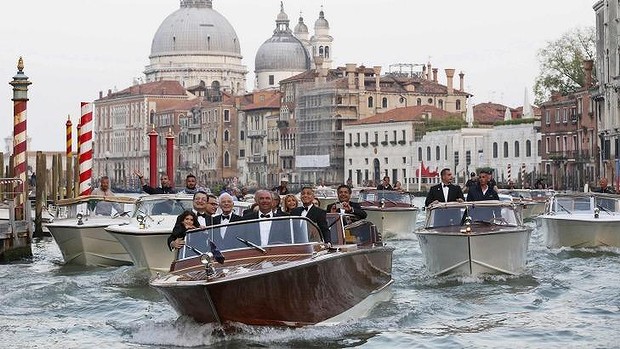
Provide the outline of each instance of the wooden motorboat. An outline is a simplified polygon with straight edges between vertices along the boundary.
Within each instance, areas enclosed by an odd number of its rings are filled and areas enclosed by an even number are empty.
[[[543,194],[547,191],[539,190],[535,191],[530,189],[502,189],[498,194],[507,194],[516,205],[520,211],[524,221],[533,221],[538,216],[544,213],[549,197]]]
[[[515,211],[515,207],[511,202],[497,201],[481,201],[477,202],[454,202],[434,204],[427,209],[426,223],[424,228],[416,231],[421,249],[425,259],[427,269],[434,275],[458,274],[463,275],[496,274],[506,274],[515,275],[521,273],[525,269],[527,250],[532,228],[523,224],[520,215]]]
[[[379,231],[385,239],[396,238],[411,238],[416,225],[419,209],[413,203],[414,196],[409,193],[396,191],[371,189],[360,191],[358,195],[358,201],[362,207],[367,213],[367,219],[376,225]]]
[[[575,248],[585,248],[609,246],[620,247],[620,196],[615,194],[593,193],[573,193],[569,194],[557,194],[551,199],[547,212],[538,219],[541,225],[546,246],[550,248],[570,247]]]
[[[88,195],[75,198],[59,200],[55,202],[55,208],[56,216],[53,221],[46,225],[57,244],[63,256],[65,263],[70,264],[98,266],[114,266],[127,265],[132,263],[131,259],[123,246],[104,229],[110,225],[123,225],[128,223],[136,198],[116,196],[96,196]]]
[[[224,324],[233,323],[295,327],[323,323],[333,323],[365,315],[376,302],[388,299],[390,292],[393,248],[384,245],[374,226],[366,220],[346,224],[346,216],[328,213],[328,219],[331,223],[333,247],[322,242],[317,226],[304,217],[293,216],[272,218],[270,242],[261,246],[260,239],[256,239],[258,221],[252,220],[211,227],[186,234],[186,247],[180,250],[176,260],[172,263],[169,274],[154,279],[149,283],[165,297],[180,315],[188,316],[199,322]],[[221,233],[221,229],[226,229],[226,235],[235,240],[216,245],[212,243],[214,237]],[[272,239],[274,232],[279,236]]]

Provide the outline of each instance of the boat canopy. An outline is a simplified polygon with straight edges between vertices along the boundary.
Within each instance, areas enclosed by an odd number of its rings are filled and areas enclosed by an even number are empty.
[[[413,205],[413,195],[409,193],[390,190],[364,190],[359,192],[358,201],[359,203],[368,202],[378,202],[383,201],[387,202],[404,204]]]
[[[586,213],[592,212],[596,208],[609,212],[620,212],[620,196],[612,194],[598,193],[577,193],[573,194],[557,194],[554,198],[551,207],[551,211],[559,214]]]

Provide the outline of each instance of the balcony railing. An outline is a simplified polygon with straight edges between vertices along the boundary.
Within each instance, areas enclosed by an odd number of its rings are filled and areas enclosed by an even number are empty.
[[[266,137],[267,133],[266,130],[248,130],[247,132],[247,136],[251,138],[264,137]]]
[[[570,151],[550,152],[547,154],[547,158],[553,160],[566,160],[581,161],[586,162],[592,160],[592,156],[589,150],[572,150]]]
[[[252,155],[254,156],[248,156],[246,161],[250,164],[255,164],[262,163],[266,164],[266,156],[256,155]]]
[[[279,152],[279,156],[282,157],[293,157],[294,155],[294,150],[292,149],[280,149]]]

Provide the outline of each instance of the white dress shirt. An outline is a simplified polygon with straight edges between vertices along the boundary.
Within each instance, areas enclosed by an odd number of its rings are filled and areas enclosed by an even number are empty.
[[[259,211],[259,217],[260,221],[259,222],[260,230],[261,246],[263,246],[268,245],[271,225],[272,222],[268,219],[274,216],[271,212],[264,214],[263,213]],[[264,215],[268,216],[266,217],[260,217]]]

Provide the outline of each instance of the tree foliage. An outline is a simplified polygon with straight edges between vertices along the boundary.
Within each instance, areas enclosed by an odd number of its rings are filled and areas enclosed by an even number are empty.
[[[595,54],[595,32],[594,27],[585,27],[583,28],[575,28],[566,32],[558,39],[553,41],[549,41],[546,46],[538,51],[537,56],[540,66],[540,72],[534,83],[535,103],[539,104],[549,99],[552,92],[556,91],[564,94],[573,92],[578,89],[585,86],[585,75],[583,69],[583,60],[594,60]]]

